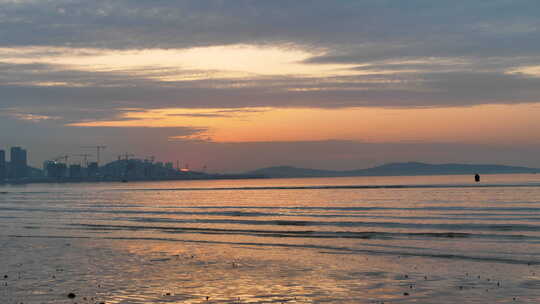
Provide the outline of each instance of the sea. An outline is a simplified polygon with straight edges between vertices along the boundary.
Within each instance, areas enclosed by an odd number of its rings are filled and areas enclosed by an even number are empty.
[[[508,175],[482,175],[481,183],[475,183],[473,175],[221,180],[109,183],[39,184],[0,186],[0,304],[80,303],[380,303],[540,303],[540,175]]]

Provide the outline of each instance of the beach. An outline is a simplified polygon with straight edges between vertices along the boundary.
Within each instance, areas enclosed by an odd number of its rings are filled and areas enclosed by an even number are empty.
[[[540,178],[535,175],[484,175],[479,186],[468,176],[381,177],[203,181],[112,184],[81,184],[6,186],[0,190],[0,219],[1,231],[0,295],[3,303],[463,303],[536,303],[540,297]]]

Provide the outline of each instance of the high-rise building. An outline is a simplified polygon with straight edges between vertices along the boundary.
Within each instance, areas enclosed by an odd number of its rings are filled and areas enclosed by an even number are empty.
[[[27,157],[27,151],[19,147],[11,147],[10,164],[10,177],[14,179],[19,179],[24,178],[28,176]]]
[[[0,182],[4,181],[7,177],[7,169],[5,156],[5,152],[4,150],[0,150]]]

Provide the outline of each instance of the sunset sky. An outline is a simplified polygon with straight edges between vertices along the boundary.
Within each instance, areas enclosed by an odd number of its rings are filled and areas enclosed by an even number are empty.
[[[207,165],[212,172],[237,172],[266,166],[283,165],[329,169],[352,169],[399,161],[491,163],[540,167],[540,2],[536,0],[443,1],[347,0],[189,0],[177,1],[109,0],[93,1],[71,0],[0,0],[0,149],[15,145],[27,147],[32,165],[40,167],[42,161],[64,154],[93,153],[79,147],[87,145],[107,145],[103,158],[109,161],[127,151],[141,158],[154,156],[160,160],[187,163],[194,169]]]

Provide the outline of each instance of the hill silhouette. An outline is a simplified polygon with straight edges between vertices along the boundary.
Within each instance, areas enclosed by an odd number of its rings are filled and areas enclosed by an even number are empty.
[[[516,166],[511,166],[491,164],[456,164],[452,163],[446,164],[431,164],[419,162],[405,162],[403,163],[391,163],[364,169],[348,170],[342,171],[301,168],[290,166],[279,166],[263,168],[248,172],[248,174],[259,175],[276,178],[283,177],[325,177],[368,176],[385,176],[440,175],[474,174],[477,173],[482,174],[539,173],[540,169]]]

